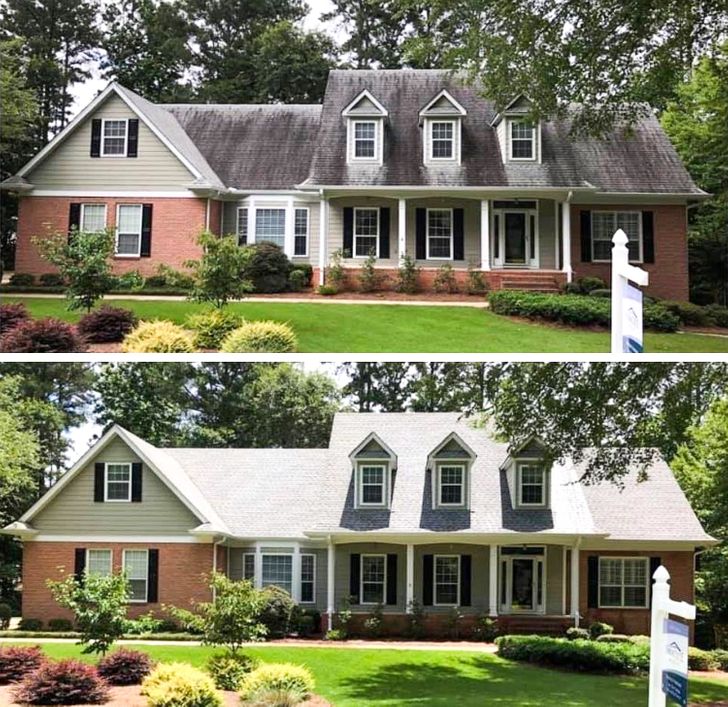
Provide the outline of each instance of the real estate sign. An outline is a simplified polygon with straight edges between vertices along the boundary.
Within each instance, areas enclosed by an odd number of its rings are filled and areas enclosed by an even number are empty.
[[[664,654],[662,666],[662,689],[665,694],[679,704],[687,707],[688,683],[688,653],[689,633],[687,625],[667,618],[664,624]]]
[[[625,281],[622,296],[622,353],[643,353],[643,296],[641,290]]]

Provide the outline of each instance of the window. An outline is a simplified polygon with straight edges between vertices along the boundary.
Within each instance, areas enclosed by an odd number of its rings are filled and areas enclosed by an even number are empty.
[[[142,216],[143,208],[141,204],[136,205],[119,205],[117,213],[117,227],[116,254],[119,256],[139,256],[141,247]]]
[[[88,549],[86,552],[86,561],[85,572],[89,575],[96,575],[107,576],[112,573],[112,551],[107,549]]]
[[[372,254],[378,257],[379,227],[379,222],[380,212],[378,208],[354,208],[354,250],[353,257],[361,257],[365,258]]]
[[[105,501],[131,501],[131,464],[125,463],[119,464],[108,463],[105,468]]]
[[[434,559],[435,566],[434,571],[434,601],[435,605],[459,605],[460,572],[460,557],[456,555],[446,556],[436,555]]]
[[[465,468],[463,465],[438,465],[439,482],[438,505],[445,506],[460,506],[464,504],[464,490]]]
[[[427,259],[452,259],[453,228],[453,209],[427,209]]]
[[[648,606],[649,584],[648,558],[613,558],[599,557],[599,603],[600,607],[646,608]]]
[[[106,204],[81,204],[80,229],[83,232],[96,232],[103,231],[106,227]]]
[[[445,122],[431,122],[431,159],[436,160],[451,160],[455,157],[454,147],[455,123],[452,121]]]
[[[103,120],[101,156],[125,156],[127,151],[127,120]]]
[[[255,555],[251,553],[244,553],[243,557],[242,578],[249,581],[254,582],[255,578]]]
[[[377,123],[373,121],[354,121],[353,125],[354,129],[353,159],[376,159],[376,155]]]
[[[545,481],[545,471],[542,466],[534,465],[519,465],[519,505],[530,506],[542,506],[546,504]]]
[[[363,506],[386,506],[386,486],[385,482],[386,478],[386,465],[378,464],[359,465],[359,477],[360,481],[359,496],[359,504]]]
[[[517,160],[530,160],[535,159],[536,153],[535,137],[536,135],[533,124],[521,121],[510,121],[511,137],[511,151],[510,158]]]
[[[619,212],[593,211],[592,216],[592,261],[611,261],[612,239],[617,230],[621,229],[626,233],[628,240],[629,260],[636,262],[642,262],[642,223],[641,212],[636,211],[630,212]]]
[[[242,246],[247,244],[248,232],[248,208],[237,208],[237,218],[236,231],[238,239],[238,245]]]
[[[276,209],[260,208],[256,210],[255,235],[256,242],[260,242],[264,241],[272,243],[283,249],[285,248],[285,233],[286,209]]]
[[[296,208],[294,212],[294,256],[308,256],[308,251],[309,212],[307,208]]]
[[[311,554],[301,554],[301,603],[311,603],[315,602],[315,555]]]
[[[384,603],[385,597],[386,573],[386,555],[361,555],[361,604],[371,604]]]
[[[262,586],[275,585],[291,594],[292,592],[292,556],[283,554],[264,554],[262,557]]]
[[[123,564],[129,584],[130,590],[130,602],[146,602],[148,595],[148,550],[124,550],[123,555]]]

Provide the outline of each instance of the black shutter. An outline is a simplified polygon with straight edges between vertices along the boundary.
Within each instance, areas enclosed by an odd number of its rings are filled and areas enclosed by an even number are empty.
[[[457,208],[453,210],[453,260],[464,260],[464,209]]]
[[[93,119],[92,122],[91,141],[90,146],[90,157],[100,157],[101,143],[101,135],[102,123],[101,119]]]
[[[466,607],[471,606],[472,563],[472,555],[461,555],[460,564],[461,564],[460,569],[461,574],[460,579],[460,605]]]
[[[657,556],[653,556],[649,558],[649,584],[650,588],[649,599],[649,605],[651,608],[652,602],[652,590],[654,585],[652,577],[654,573],[662,563],[661,562],[661,557]]]
[[[588,608],[598,608],[599,598],[599,560],[598,556],[588,556],[587,561],[587,581],[588,585],[587,600],[587,604]]]
[[[136,158],[138,154],[138,143],[139,119],[129,119],[128,122],[127,145],[127,157]]]
[[[426,209],[422,208],[416,208],[416,260],[426,260]]]
[[[360,604],[360,562],[361,554],[350,554],[350,575],[349,592],[352,604]]]
[[[76,548],[74,554],[74,573],[75,579],[80,583],[83,579],[85,570],[86,558],[86,548]]]
[[[591,251],[591,211],[581,211],[580,217],[581,253],[581,262],[592,262]],[[570,208],[568,204],[566,208]]]
[[[132,463],[131,495],[131,502],[142,502],[142,463]]]
[[[397,602],[397,554],[387,554],[387,575],[386,598],[386,605],[395,605]]]
[[[152,204],[143,204],[142,224],[140,254],[141,257],[150,257],[151,253],[152,223]]]
[[[379,248],[379,257],[381,258],[388,259],[390,255],[390,207],[382,207],[380,210],[380,225]]]
[[[353,207],[345,207],[343,210],[343,241],[344,257],[352,257],[354,253],[353,248]]]
[[[433,592],[434,570],[434,556],[431,554],[427,554],[423,556],[423,579],[422,600],[423,606],[433,606]]]
[[[95,463],[94,490],[94,502],[104,502],[105,464],[101,462]]]
[[[69,203],[68,241],[70,242],[74,232],[78,231],[80,227],[81,211],[81,203]]]
[[[642,211],[642,218],[643,240],[643,263],[655,263],[654,242],[654,212],[650,211]]]
[[[158,602],[159,559],[159,553],[158,549],[150,549],[148,552],[148,581],[147,602],[152,603]]]

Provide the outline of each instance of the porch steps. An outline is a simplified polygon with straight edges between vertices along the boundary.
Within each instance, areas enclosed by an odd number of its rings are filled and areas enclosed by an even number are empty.
[[[536,292],[559,293],[559,281],[553,274],[547,273],[515,273],[504,273],[501,283],[502,289],[515,290],[520,290]]]
[[[512,634],[535,634],[555,636],[563,636],[567,628],[573,625],[573,620],[568,617],[554,616],[505,616],[501,615],[499,618],[499,624],[501,624],[501,633],[506,632]]]

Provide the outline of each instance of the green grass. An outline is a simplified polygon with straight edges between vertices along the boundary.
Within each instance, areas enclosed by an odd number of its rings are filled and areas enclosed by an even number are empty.
[[[432,707],[499,705],[524,707],[557,704],[563,707],[643,707],[647,698],[647,678],[598,676],[559,672],[506,661],[494,655],[472,652],[300,647],[260,646],[245,651],[267,662],[291,662],[307,666],[314,674],[318,693],[339,707],[412,705]],[[160,661],[182,661],[202,666],[213,651],[208,647],[136,645]],[[728,699],[728,681],[690,679],[690,702],[714,702]],[[53,658],[80,657],[80,648],[73,644],[50,644],[43,644],[44,651]]]
[[[389,352],[454,353],[509,352],[559,353],[566,352],[607,352],[609,348],[609,333],[522,323],[479,308],[362,304],[336,304],[264,302],[232,303],[231,308],[251,320],[271,319],[290,323],[298,336],[300,352]],[[648,353],[683,352],[728,353],[728,337],[703,336],[692,334],[668,334],[646,333],[645,348]],[[182,324],[189,314],[200,309],[201,305],[180,301],[157,301],[113,300],[112,305],[132,309],[143,319],[168,319]],[[50,316],[76,321],[81,314],[67,311],[64,299],[48,299],[8,297],[8,301],[23,301],[35,317]]]

